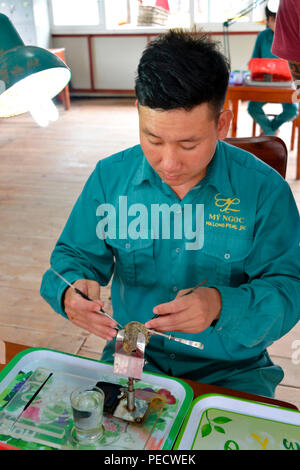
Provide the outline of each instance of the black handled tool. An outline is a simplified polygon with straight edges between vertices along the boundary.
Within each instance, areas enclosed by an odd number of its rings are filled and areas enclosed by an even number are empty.
[[[60,274],[51,267],[50,269],[59,277],[70,287],[78,294],[85,299],[89,301],[94,301],[90,298],[84,293],[83,292],[68,281]],[[100,307],[100,309],[99,313],[111,319],[112,319],[111,315],[110,315],[107,313]],[[124,328],[121,324],[117,322],[117,323],[122,330]]]
[[[50,378],[53,374],[52,371],[48,376],[36,391],[30,399],[23,408],[14,422],[11,428],[11,430],[12,430],[16,423],[17,423],[21,416],[25,411],[31,404],[37,396],[46,383]]]

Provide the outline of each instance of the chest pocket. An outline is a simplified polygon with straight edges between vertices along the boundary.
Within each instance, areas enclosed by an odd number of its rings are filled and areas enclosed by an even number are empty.
[[[214,275],[216,283],[220,285],[239,285],[245,276],[245,262],[251,251],[252,245],[252,239],[248,237],[228,234],[223,235],[219,234],[210,234],[209,232],[205,234],[204,244],[202,251],[208,261],[210,261],[215,271]]]
[[[113,248],[113,250],[116,260],[116,269],[121,279],[126,283],[134,285],[150,286],[155,284],[157,281],[157,277],[156,266],[154,258],[154,240],[150,238],[145,239],[136,239],[138,240],[128,239],[123,240],[117,239],[110,239],[105,241]]]

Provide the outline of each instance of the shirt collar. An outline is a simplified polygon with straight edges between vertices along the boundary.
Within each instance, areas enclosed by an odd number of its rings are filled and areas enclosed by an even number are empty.
[[[224,195],[233,195],[233,190],[230,179],[229,172],[227,156],[227,152],[225,152],[225,147],[228,145],[222,141],[218,141],[215,153],[207,169],[206,175],[202,182],[203,184],[214,186],[218,191]]]
[[[132,183],[133,185],[137,186],[141,184],[145,181],[149,181],[149,182],[153,183],[157,180],[158,176],[146,159],[142,150],[141,148],[140,161],[140,162],[138,166],[134,177]]]

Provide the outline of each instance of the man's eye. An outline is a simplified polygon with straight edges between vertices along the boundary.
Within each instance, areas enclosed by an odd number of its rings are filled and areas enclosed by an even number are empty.
[[[196,145],[195,145],[191,147],[186,147],[182,146],[182,149],[187,150],[187,151],[192,150],[196,148]]]
[[[154,142],[149,140],[149,143],[152,145],[157,145],[155,146],[160,145],[161,145],[161,142]]]

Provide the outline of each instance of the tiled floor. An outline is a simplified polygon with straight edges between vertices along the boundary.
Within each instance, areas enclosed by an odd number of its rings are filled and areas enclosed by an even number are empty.
[[[52,311],[39,295],[40,280],[49,263],[49,256],[72,207],[86,180],[98,160],[138,142],[138,121],[133,99],[113,100],[77,99],[72,101],[71,109],[67,112],[60,106],[60,120],[47,128],[40,128],[26,115],[1,121],[0,146],[0,284],[0,339],[37,347],[45,347],[97,359],[101,357],[104,341],[75,326]],[[295,404],[300,410],[300,322],[289,334],[271,346],[270,352],[275,362],[281,365],[285,372],[285,377],[277,392],[277,397]],[[289,157],[287,177],[300,209],[300,180],[295,182],[295,151]],[[250,135],[252,122],[246,111],[246,106],[242,105],[239,120],[238,136]],[[291,125],[285,124],[281,136],[289,146]],[[102,290],[106,303],[106,308],[110,310],[109,287]]]

